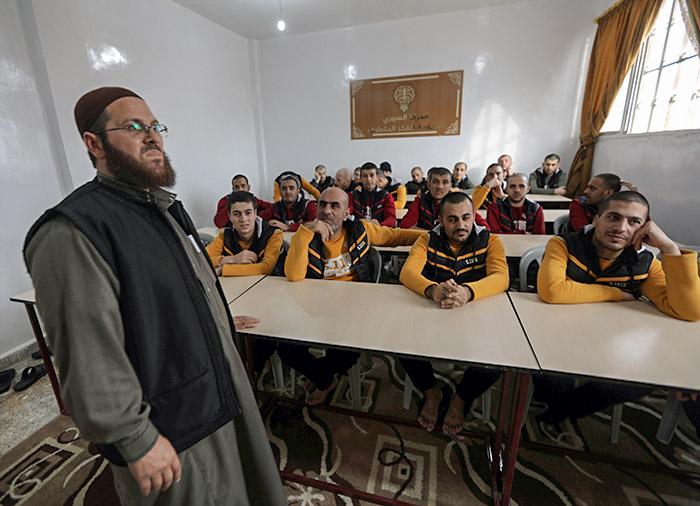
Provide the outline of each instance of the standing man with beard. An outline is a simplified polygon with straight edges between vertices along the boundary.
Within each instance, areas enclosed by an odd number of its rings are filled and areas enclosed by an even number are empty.
[[[96,444],[101,454],[110,462],[117,492],[123,505],[226,505],[231,504],[280,505],[287,504],[267,437],[245,370],[234,346],[235,330],[221,288],[189,217],[175,195],[161,188],[174,186],[175,176],[162,145],[167,128],[159,123],[145,102],[132,91],[112,87],[95,89],[82,97],[74,107],[77,126],[98,176],[76,190],[40,218],[29,231],[25,245],[25,259],[35,287],[38,305],[58,367],[64,399],[82,436]],[[236,318],[239,328],[246,328],[246,317]]]

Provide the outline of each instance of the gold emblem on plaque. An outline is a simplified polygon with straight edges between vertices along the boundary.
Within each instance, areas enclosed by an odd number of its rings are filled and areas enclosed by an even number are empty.
[[[415,91],[413,87],[409,85],[399,85],[394,91],[393,97],[395,102],[398,103],[402,112],[406,112],[409,108],[409,104],[415,99]]]

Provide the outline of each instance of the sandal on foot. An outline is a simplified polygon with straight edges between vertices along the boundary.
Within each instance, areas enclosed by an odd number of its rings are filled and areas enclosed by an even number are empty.
[[[22,372],[20,380],[13,387],[15,391],[20,391],[25,390],[47,373],[46,369],[43,363],[38,365],[25,368]]]
[[[0,371],[0,394],[8,391],[10,387],[12,379],[13,379],[16,373],[15,369],[8,369],[6,370]]]

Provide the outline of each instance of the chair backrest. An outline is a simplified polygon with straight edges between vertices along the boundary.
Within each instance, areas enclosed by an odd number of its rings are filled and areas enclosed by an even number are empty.
[[[569,215],[561,215],[556,218],[553,223],[553,231],[555,235],[561,235],[566,234],[569,230]]]
[[[372,282],[379,283],[382,270],[382,259],[380,254],[378,250],[374,247],[370,247],[369,250],[370,260],[372,264]]]
[[[207,232],[198,232],[198,234],[202,243],[202,245],[206,247],[206,246],[214,240],[215,236]]]
[[[521,257],[519,265],[519,290],[522,292],[528,292],[528,281],[527,277],[528,273],[528,269],[531,263],[536,262],[539,266],[541,263],[545,248],[544,244],[529,249]]]

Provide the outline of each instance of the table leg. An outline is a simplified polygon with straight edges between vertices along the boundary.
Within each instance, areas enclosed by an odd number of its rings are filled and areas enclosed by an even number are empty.
[[[523,423],[527,414],[530,393],[529,389],[531,378],[530,374],[526,373],[518,373],[516,380],[516,389],[514,393],[515,403],[515,411],[511,419],[511,423],[509,440],[506,450],[506,458],[503,473],[503,490],[501,496],[501,505],[509,505],[516,463]]]
[[[512,373],[506,370],[503,375],[501,394],[499,404],[499,411],[494,441],[491,451],[492,458],[491,467],[491,476],[492,484],[495,488],[496,479],[500,472],[501,452],[501,448],[506,421],[509,415],[507,412],[511,410],[510,393],[512,381]]]
[[[28,315],[31,324],[35,339],[38,345],[57,403],[61,414],[69,416],[68,411],[62,400],[59,383],[57,377],[56,372],[51,359],[49,350],[46,344],[38,317],[35,309],[35,305],[31,303],[25,303],[24,305]]]

